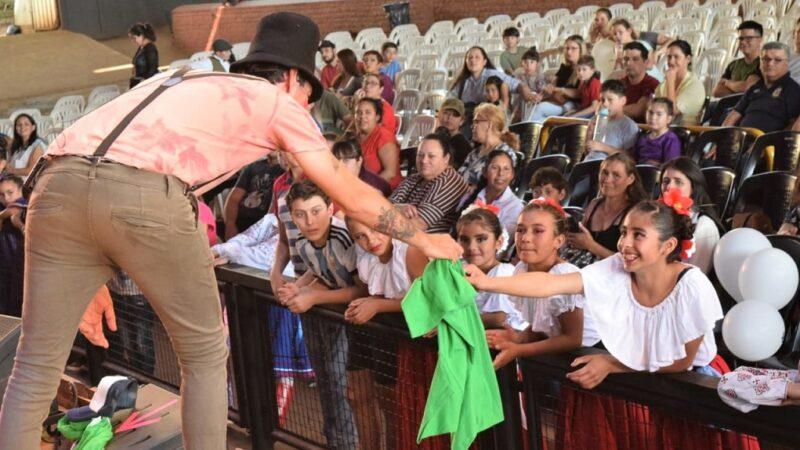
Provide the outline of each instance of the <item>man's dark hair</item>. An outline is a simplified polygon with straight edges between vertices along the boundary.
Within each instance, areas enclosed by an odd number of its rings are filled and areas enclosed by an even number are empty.
[[[289,68],[273,63],[254,63],[241,68],[241,73],[262,78],[274,84],[280,83],[285,81]],[[302,73],[298,71],[297,80],[301,85],[309,82],[304,77]]]
[[[568,193],[568,182],[562,173],[558,170],[552,167],[543,167],[535,171],[529,183],[529,187],[532,189],[550,184],[554,188],[559,191],[564,191]]]
[[[647,60],[649,56],[649,51],[642,43],[637,41],[633,41],[628,43],[624,45],[623,50],[636,50],[640,52],[643,60]]]
[[[520,32],[518,28],[514,27],[508,27],[503,31],[502,36],[503,37],[515,37],[519,38],[520,36]]]
[[[536,48],[537,47],[532,47],[525,52],[522,57],[521,60],[527,60],[540,61],[540,56]]]
[[[759,37],[763,36],[763,26],[757,22],[750,20],[746,20],[741,23],[737,29],[739,31],[746,30],[744,29],[749,29],[753,30],[757,32]]]
[[[601,92],[608,92],[616,94],[620,96],[625,96],[625,87],[622,81],[614,79],[604,81],[601,86]]]
[[[388,48],[394,48],[396,51],[398,48],[397,44],[391,41],[386,41],[388,42],[383,43],[381,47],[381,52],[385,52]]]
[[[293,202],[297,200],[308,200],[315,196],[319,196],[328,206],[332,202],[326,193],[310,180],[303,180],[294,183],[290,189],[286,196],[286,203],[290,210],[292,209]]]

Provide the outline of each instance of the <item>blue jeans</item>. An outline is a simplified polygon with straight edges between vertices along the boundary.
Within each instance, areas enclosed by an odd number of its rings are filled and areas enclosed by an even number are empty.
[[[342,324],[326,322],[318,317],[301,315],[305,341],[316,377],[323,417],[323,431],[329,448],[337,450],[357,449],[358,434],[353,413],[347,399],[347,368],[349,348],[346,327]]]
[[[542,102],[535,107],[529,120],[535,122],[543,122],[547,117],[563,115],[567,111],[571,110],[574,106],[572,102],[568,102],[563,105],[559,105],[551,102]]]

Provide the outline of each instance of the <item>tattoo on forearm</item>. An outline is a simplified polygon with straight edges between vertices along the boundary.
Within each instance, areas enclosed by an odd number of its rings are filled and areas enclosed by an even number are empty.
[[[394,207],[390,208],[381,207],[380,213],[378,216],[378,222],[375,228],[378,231],[400,240],[407,240],[414,236],[418,231],[415,225],[408,220]]]

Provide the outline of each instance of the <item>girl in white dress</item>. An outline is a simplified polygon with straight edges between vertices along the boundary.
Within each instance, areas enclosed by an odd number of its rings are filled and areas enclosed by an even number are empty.
[[[490,277],[503,276],[511,276],[514,272],[514,266],[498,261],[497,256],[499,252],[503,252],[508,242],[508,235],[504,230],[495,212],[491,209],[492,205],[485,208],[473,205],[466,209],[456,224],[457,238],[464,250],[463,257],[466,262],[477,266]],[[482,320],[486,328],[503,328],[505,324],[519,331],[524,330],[528,325],[522,317],[521,312],[517,309],[508,295],[500,293],[484,292],[478,292],[475,301]]]
[[[567,352],[583,346],[592,346],[600,340],[584,309],[584,296],[577,294],[551,296],[547,298],[515,297],[515,303],[521,307],[524,319],[531,325],[521,332],[510,330],[487,330],[487,341],[492,349],[500,351],[494,359],[494,367],[500,368],[520,357]],[[516,274],[535,272],[558,275],[578,272],[578,268],[558,257],[558,249],[564,244],[567,225],[564,212],[560,205],[552,199],[539,198],[530,202],[523,210],[518,219],[515,238],[517,254],[520,260],[515,269]]]
[[[357,221],[347,218],[346,222],[352,238],[357,244],[357,266],[359,278],[367,287],[370,296],[352,301],[345,313],[345,319],[352,324],[363,324],[369,321],[378,313],[401,312],[401,301],[411,286],[414,279],[421,276],[428,261],[422,252],[417,249],[374,230]],[[416,434],[422,419],[428,391],[437,361],[436,349],[429,346],[412,344],[402,340],[397,343],[396,356],[396,384],[391,391],[384,391],[380,396],[383,412],[394,416],[386,420],[387,427],[396,429],[387,431],[390,440],[394,434],[394,444],[388,447],[400,450],[421,449],[430,450],[444,450],[449,448],[449,439],[443,435],[424,440],[420,445],[416,445]],[[371,359],[382,359],[376,371],[385,372],[385,368],[395,366],[395,361],[384,361],[387,357],[395,352],[392,341],[366,343],[371,348],[380,348]],[[351,343],[351,358],[359,351]]]
[[[700,269],[680,262],[687,244],[692,239],[691,200],[681,196],[679,190],[670,190],[659,202],[645,201],[638,204],[628,213],[621,226],[621,236],[618,242],[618,253],[576,272],[558,275],[540,272],[530,272],[504,278],[489,278],[475,266],[465,268],[469,281],[478,289],[525,297],[543,297],[584,294],[588,311],[608,353],[577,357],[572,364],[577,369],[567,375],[569,379],[587,389],[594,388],[610,374],[637,371],[666,373],[683,372],[693,367],[706,368],[716,356],[716,346],[713,333],[714,324],[723,317],[720,303],[712,284]]]

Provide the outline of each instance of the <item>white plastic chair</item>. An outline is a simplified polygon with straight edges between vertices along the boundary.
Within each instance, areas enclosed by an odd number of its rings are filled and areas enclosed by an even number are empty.
[[[10,119],[0,119],[0,133],[4,134],[8,136],[12,136],[13,134],[13,121]]]
[[[169,66],[168,70],[175,70],[188,66],[192,66],[190,65],[194,62],[192,60],[188,59],[179,59],[171,62]]]
[[[600,8],[595,5],[586,5],[580,7],[576,9],[573,15],[575,19],[584,23],[588,23],[592,22],[596,12]]]
[[[387,38],[382,28],[376,27],[370,28],[365,28],[359,31],[354,40],[356,44],[363,48],[364,48],[364,41],[372,38],[379,37],[386,41]]]
[[[517,25],[520,29],[525,27],[529,21],[540,18],[539,13],[535,12],[529,12],[525,13],[521,13],[514,19]]]
[[[561,19],[565,16],[567,16],[571,14],[568,8],[556,8],[546,12],[543,17],[549,21],[552,26],[556,26]]]
[[[497,50],[502,51],[506,50],[502,39],[498,38],[490,38],[492,39],[487,39],[482,42],[481,45],[486,51],[493,51]]]
[[[647,28],[649,29],[653,24],[655,20],[659,13],[666,9],[666,5],[663,1],[657,0],[650,0],[642,3],[639,7],[638,11],[645,12],[648,18],[647,21]]]
[[[486,52],[489,58],[489,59],[498,70],[502,70],[500,63],[500,58],[503,52],[503,50],[494,50]]]
[[[438,69],[439,65],[439,55],[434,53],[424,53],[422,54],[416,54],[412,59],[410,65],[414,68],[420,69],[422,71]]]
[[[442,103],[446,100],[447,92],[446,90],[435,90],[425,94],[419,105],[417,112],[419,114],[435,115],[441,106]]]
[[[51,112],[51,114],[62,109],[76,109],[80,113],[82,112],[85,106],[85,98],[81,95],[72,95],[68,96],[64,96],[58,99]]]
[[[538,43],[535,37],[533,36],[523,36],[520,38],[519,45],[529,48],[537,47],[539,47]]]
[[[389,36],[389,40],[393,42],[403,42],[404,39],[415,36],[421,36],[418,28],[416,24],[402,24],[404,25],[399,25],[393,28]]]
[[[683,33],[679,36],[685,41],[690,44],[692,51],[694,55],[698,55],[702,53],[704,49],[705,45],[706,34],[701,31],[692,31],[690,32]]]
[[[420,88],[422,71],[417,68],[409,68],[398,73],[397,78],[397,83],[394,90],[398,92],[405,90],[417,90]]]
[[[400,91],[396,94],[393,106],[395,113],[403,118],[403,123],[399,130],[401,135],[406,136],[406,131],[410,126],[414,116],[416,116],[418,108],[423,96],[419,90],[414,89],[412,90],[404,90]]]
[[[194,62],[200,61],[206,59],[214,53],[210,51],[200,51],[202,52],[197,52],[191,55],[190,59],[193,63]]]
[[[610,6],[609,5],[609,9],[614,17],[626,17],[629,13],[634,11],[634,6],[629,3],[618,3]]]
[[[719,31],[718,33],[712,34],[706,43],[706,49],[717,48],[724,50],[729,57],[732,58],[736,55],[738,46],[738,33],[735,31]]]
[[[90,93],[87,99],[87,106],[93,102],[97,96],[104,95],[107,93],[114,93],[119,96],[120,92],[118,85],[103,85],[94,88]]]
[[[120,95],[118,92],[108,91],[99,94],[90,100],[87,105],[86,109],[84,112],[85,114],[94,110],[107,103]]]
[[[454,26],[453,32],[460,33],[463,28],[467,26],[479,25],[478,19],[473,17],[469,17],[467,18],[463,18],[458,21]]]
[[[423,92],[428,92],[447,89],[447,83],[449,78],[447,69],[439,68],[437,69],[423,71],[420,84],[420,90]]]
[[[714,18],[712,35],[724,31],[731,31],[735,33],[737,32],[737,29],[741,22],[741,18],[737,16],[719,16],[719,15]]]
[[[499,15],[494,15],[487,18],[484,23],[484,29],[487,33],[489,32],[493,32],[496,27],[504,25],[512,20],[510,16],[506,14],[501,14]]]
[[[231,51],[236,59],[239,60],[247,56],[250,46],[250,42],[241,42],[233,44]]]
[[[698,0],[679,0],[672,6],[680,9],[684,17],[691,15],[693,9],[698,7]]]
[[[401,148],[417,147],[424,136],[433,132],[436,120],[434,116],[430,115],[416,115],[411,121],[411,122],[408,132],[404,133],[404,136]]]
[[[717,48],[704,50],[697,58],[693,66],[693,72],[703,78],[707,94],[712,92],[716,83],[722,74],[725,66],[727,64],[729,57],[728,53],[723,49]]]
[[[444,67],[452,77],[457,76],[463,67],[465,59],[465,52],[455,52],[451,50],[445,58]]]
[[[455,33],[455,26],[453,21],[449,20],[443,21],[438,21],[432,24],[427,31],[425,35],[426,39],[432,36],[443,34]]]

